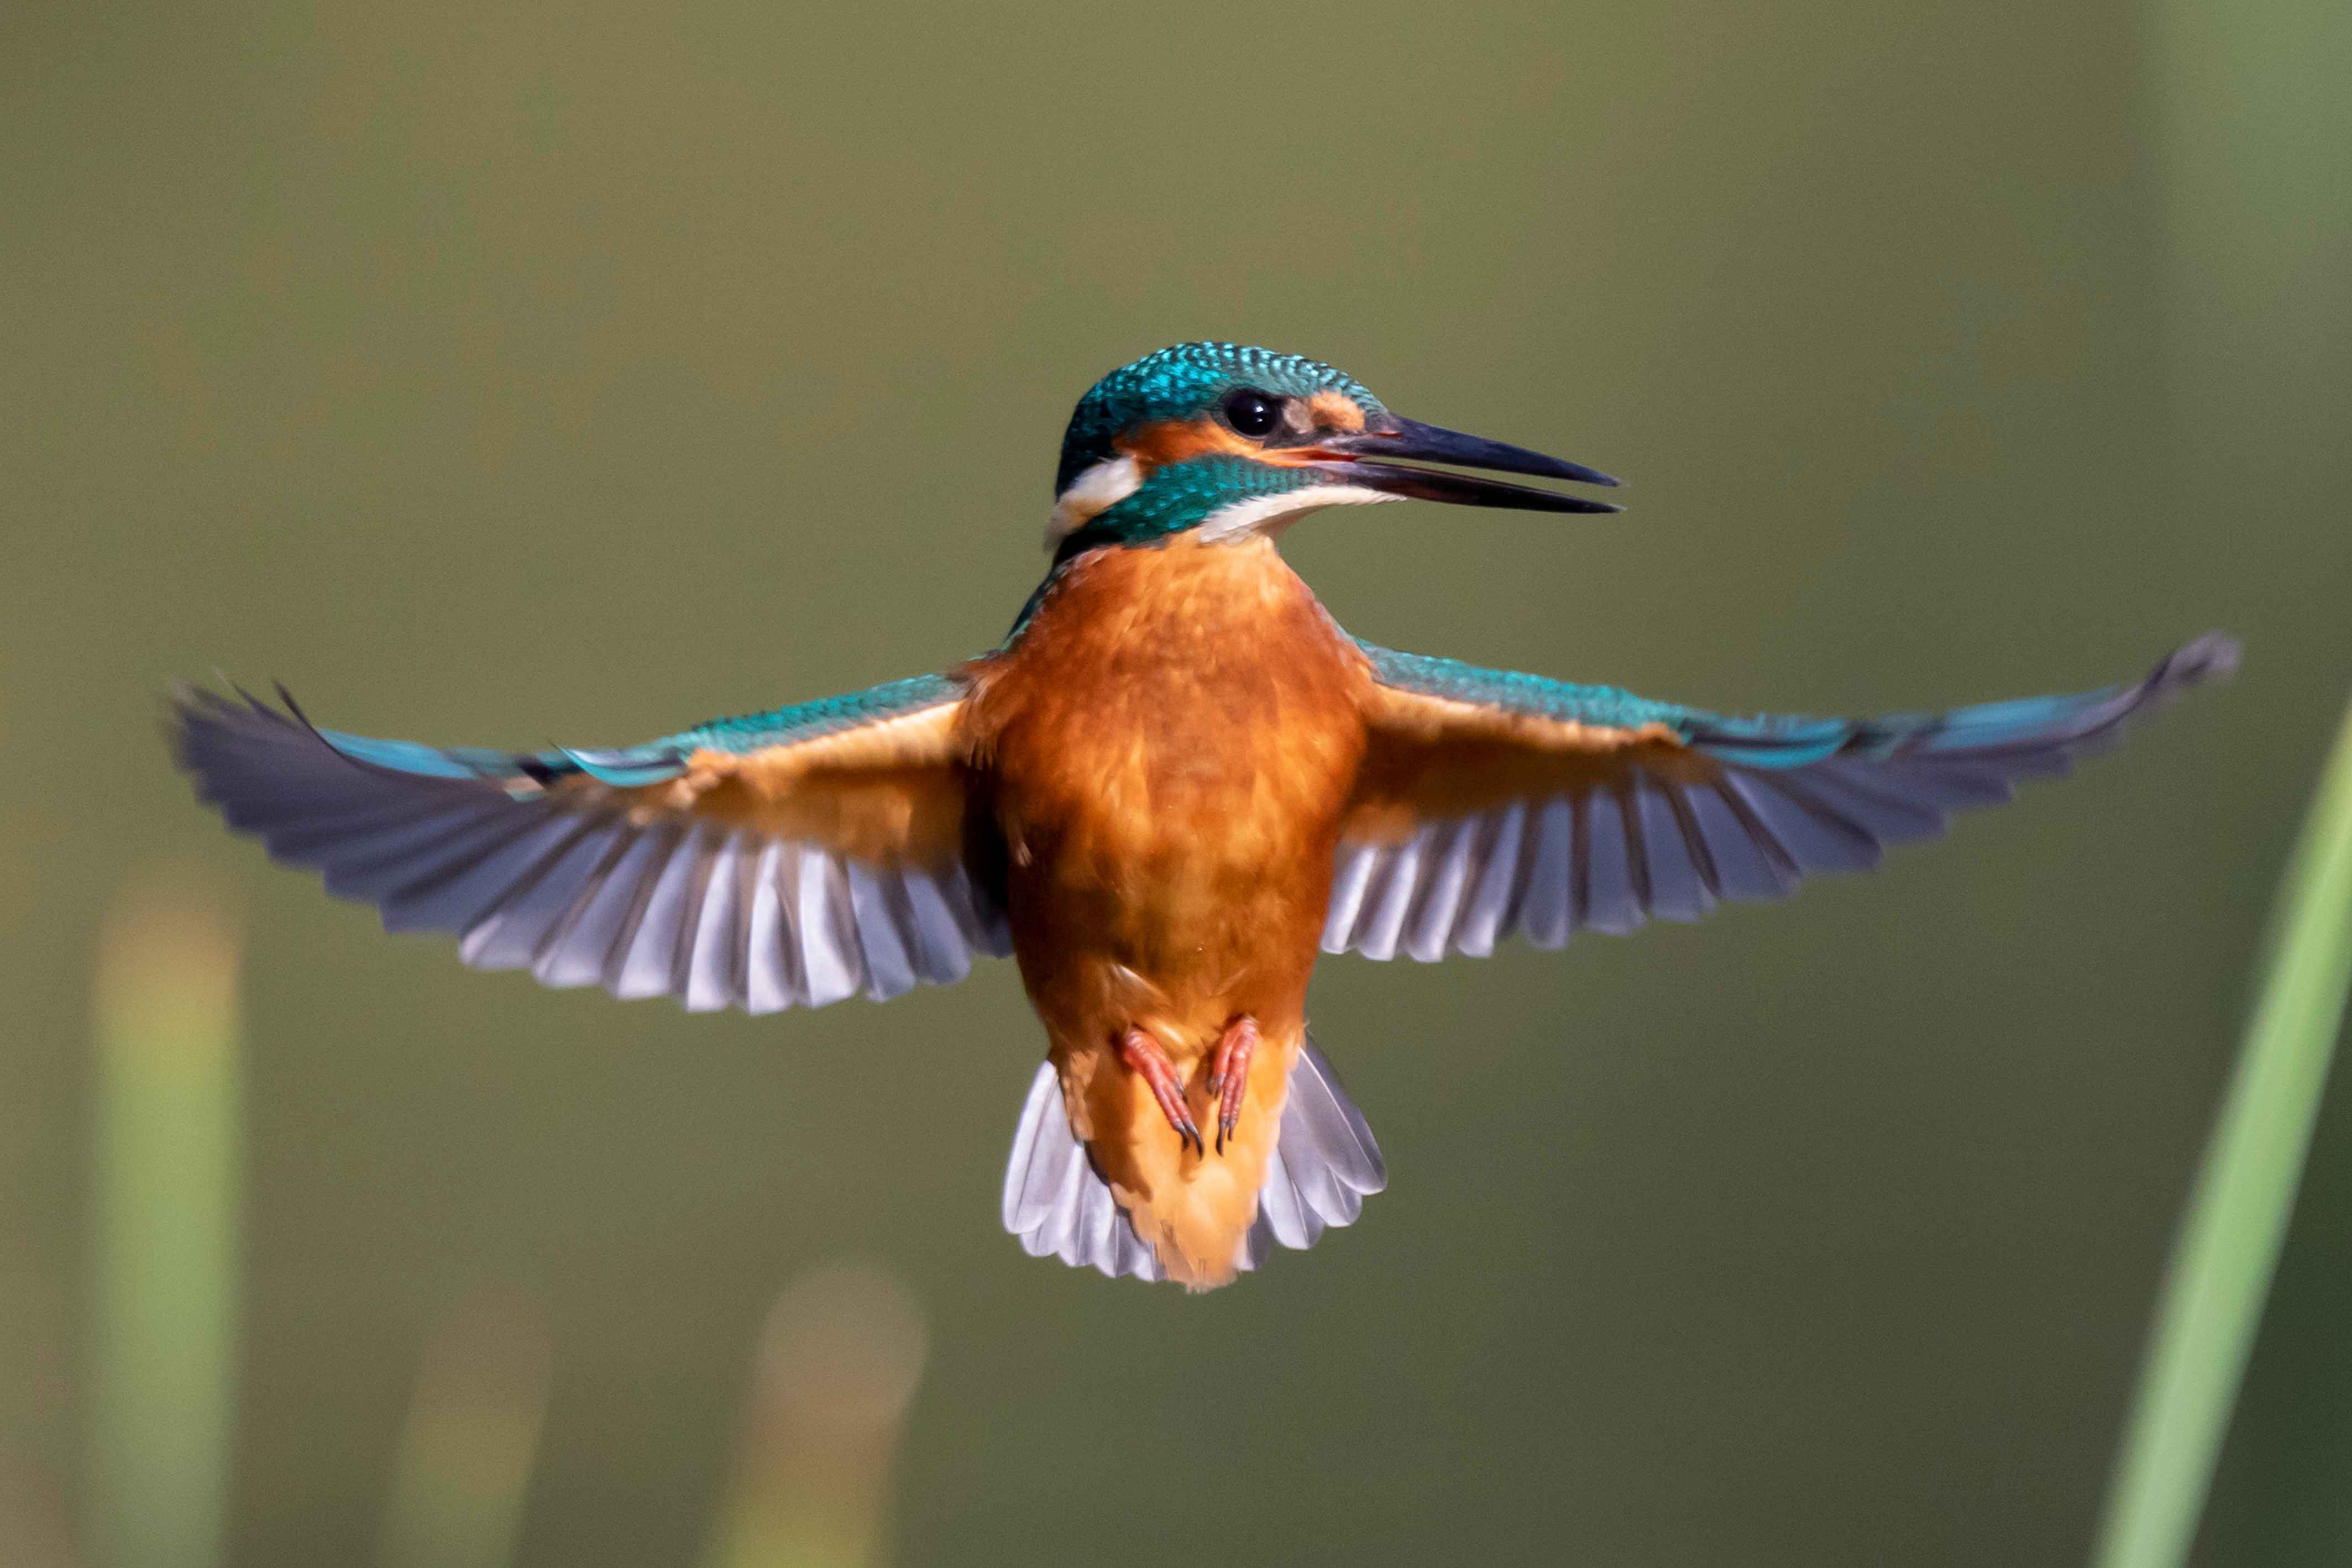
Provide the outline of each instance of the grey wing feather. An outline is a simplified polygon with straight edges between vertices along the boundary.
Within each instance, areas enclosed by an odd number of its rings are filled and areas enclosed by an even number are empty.
[[[2178,649],[2137,683],[2088,693],[1875,720],[1735,719],[1521,675],[1369,649],[1385,683],[1451,700],[1544,716],[1667,724],[1691,753],[1720,765],[1711,778],[1665,778],[1632,759],[1615,779],[1513,800],[1469,816],[1423,822],[1402,841],[1339,844],[1322,946],[1326,951],[1433,961],[1453,951],[1480,956],[1515,930],[1538,947],[1559,947],[1579,930],[1628,934],[1650,920],[1696,921],[1723,900],[1772,900],[1792,892],[1801,875],[1860,871],[1877,865],[1885,846],[1937,836],[1953,811],[2005,802],[2020,781],[2065,773],[2072,760],[2112,745],[2131,718],[2235,667],[2236,644],[2215,635]]]
[[[331,893],[375,904],[388,930],[440,930],[458,936],[461,961],[482,969],[525,969],[550,987],[601,986],[623,998],[674,995],[691,1011],[739,1007],[754,1013],[824,1004],[861,992],[875,1000],[963,977],[975,956],[1010,952],[1005,919],[959,863],[944,867],[866,865],[821,848],[691,820],[635,821],[620,807],[514,793],[486,778],[424,775],[373,765],[338,749],[296,716],[254,702],[184,689],[176,710],[179,757],[232,827],[260,836],[275,860],[320,870]]]

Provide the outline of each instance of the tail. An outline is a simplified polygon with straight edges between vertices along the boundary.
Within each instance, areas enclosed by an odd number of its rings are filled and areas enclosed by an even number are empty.
[[[1297,1250],[1312,1247],[1328,1228],[1346,1227],[1360,1215],[1363,1197],[1386,1186],[1386,1168],[1373,1134],[1311,1038],[1302,1044],[1292,1070],[1278,1136],[1258,1197],[1257,1215],[1244,1237],[1236,1268],[1254,1270],[1276,1244]],[[1024,1107],[1008,1164],[1003,1197],[1003,1223],[1032,1257],[1057,1256],[1072,1267],[1092,1266],[1109,1278],[1128,1275],[1157,1282],[1167,1276],[1150,1247],[1143,1241],[1071,1130],[1057,1074],[1050,1061],[1040,1064]]]

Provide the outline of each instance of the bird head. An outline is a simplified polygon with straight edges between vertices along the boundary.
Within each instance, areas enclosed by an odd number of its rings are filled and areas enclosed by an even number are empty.
[[[1603,513],[1621,509],[1612,504],[1453,471],[1472,468],[1613,486],[1620,481],[1581,465],[1395,415],[1364,386],[1336,368],[1302,357],[1227,343],[1196,342],[1163,349],[1105,376],[1078,402],[1065,437],[1046,543],[1059,559],[1098,546],[1151,544],[1187,532],[1219,541],[1273,533],[1319,507],[1412,498],[1557,512]]]

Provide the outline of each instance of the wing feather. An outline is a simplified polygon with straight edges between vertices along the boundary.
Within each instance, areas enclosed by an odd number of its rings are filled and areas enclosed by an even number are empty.
[[[1364,647],[1377,683],[1370,748],[1339,844],[1323,944],[1328,951],[1434,960],[1449,951],[1478,956],[1515,931],[1538,947],[1559,947],[1577,930],[1627,934],[1651,919],[1697,920],[1720,901],[1780,898],[1805,874],[1867,870],[1886,846],[1940,835],[1951,812],[2008,800],[2019,781],[2064,773],[2074,759],[2115,743],[2129,717],[2235,668],[2236,644],[2211,635],[2171,653],[2141,681],[2100,691],[1864,721],[1786,717],[1731,718],[1616,692]]]
[[[942,677],[926,677],[744,719],[718,721],[637,748],[511,753],[384,741],[314,728],[299,710],[184,688],[173,707],[178,757],[232,828],[259,836],[275,860],[320,871],[330,892],[376,905],[388,930],[440,930],[457,936],[460,959],[478,968],[524,968],[550,987],[601,986],[619,998],[673,995],[692,1011],[739,1006],[755,1013],[825,1003],[861,992],[878,1000],[964,977],[975,956],[1010,952],[1005,919],[963,863],[962,794],[952,733],[961,689]]]

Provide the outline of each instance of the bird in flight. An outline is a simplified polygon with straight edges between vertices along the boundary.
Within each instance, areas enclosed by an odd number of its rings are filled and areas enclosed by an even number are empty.
[[[1615,486],[1593,468],[1401,417],[1339,370],[1299,356],[1206,341],[1163,349],[1106,376],[1077,404],[1063,444],[1047,535],[1053,564],[999,648],[951,668],[611,749],[440,748],[315,728],[299,708],[183,687],[174,701],[174,743],[202,797],[281,861],[320,870],[328,891],[377,905],[387,929],[452,932],[468,966],[529,969],[540,981],[761,1013],[961,980],[977,956],[1013,956],[1048,1041],[1016,1129],[1003,1193],[1003,1222],[1031,1254],[1202,1291],[1353,1220],[1386,1176],[1373,1134],[1307,1032],[1305,996],[1318,954],[1482,956],[1513,934],[1538,947],[1789,893],[1802,874],[1870,867],[1885,843],[1935,835],[1951,810],[1993,802],[2114,737],[2129,715],[2234,666],[2235,644],[2210,635],[2175,651],[2133,685],[1874,721],[1736,716],[1367,644],[1343,631],[1276,549],[1286,528],[1320,508],[1410,499],[1562,513],[1615,512],[1608,503],[1486,474]]]

